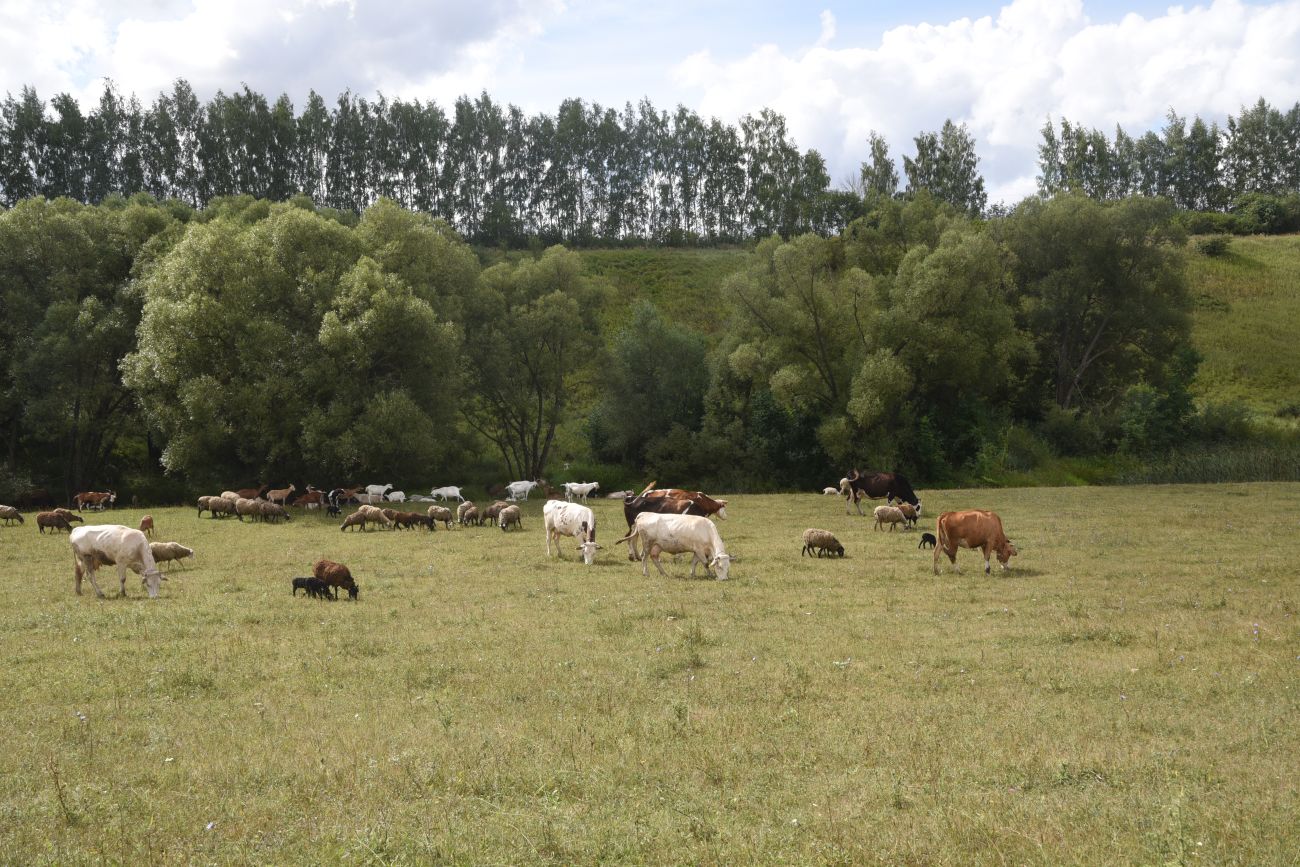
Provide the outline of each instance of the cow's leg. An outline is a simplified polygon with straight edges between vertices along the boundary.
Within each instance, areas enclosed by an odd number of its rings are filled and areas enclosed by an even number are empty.
[[[127,569],[124,563],[119,562],[117,565],[118,575],[120,583],[119,597],[124,597],[127,595],[125,590],[127,578]]]
[[[984,546],[982,546],[982,550],[984,557],[984,571],[986,575],[991,573],[990,557],[991,553],[989,544],[986,542]]]

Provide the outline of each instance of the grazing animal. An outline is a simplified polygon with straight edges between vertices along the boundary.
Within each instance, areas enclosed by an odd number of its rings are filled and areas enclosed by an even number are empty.
[[[923,549],[927,547],[933,548],[936,544],[936,537],[932,534],[928,532],[923,532],[918,543],[918,549]]]
[[[520,499],[527,500],[531,491],[542,483],[541,479],[532,481],[517,481],[509,483],[505,487],[507,498],[512,501],[516,501]]]
[[[1018,550],[1005,535],[1000,517],[996,513],[986,510],[966,510],[940,513],[936,521],[937,544],[934,550],[933,561],[934,574],[939,574],[941,553],[948,557],[955,571],[961,572],[956,563],[957,548],[979,549],[984,554],[984,570],[987,575],[991,570],[990,555],[995,553],[1003,571],[1007,570],[1010,557],[1019,554]]]
[[[162,579],[146,538],[139,530],[116,525],[86,525],[71,531],[70,540],[75,562],[74,587],[76,594],[80,596],[83,576],[89,578],[98,598],[104,597],[95,579],[95,572],[100,565],[116,565],[120,581],[120,595],[125,597],[126,573],[128,568],[142,576],[148,596],[152,598],[157,597]]]
[[[596,552],[600,547],[596,542],[596,519],[590,508],[572,503],[553,500],[546,503],[543,508],[547,556],[551,554],[551,540],[555,539],[557,556],[562,556],[560,536],[569,536],[577,539],[583,560],[586,565],[592,565]]]
[[[282,519],[286,521],[290,520],[290,516],[283,505],[268,501],[260,501],[258,504],[262,519],[271,523],[275,523]]]
[[[180,561],[186,558],[194,556],[194,550],[175,542],[150,542],[149,547],[156,563],[160,564],[165,562]]]
[[[44,534],[47,527],[53,532],[60,529],[65,530],[71,530],[70,522],[66,516],[54,511],[48,512],[41,512],[36,515],[36,522],[40,533]]]
[[[447,499],[456,499],[463,502],[465,499],[461,493],[461,488],[456,486],[444,486],[435,488],[430,491],[430,496],[440,500]]]
[[[920,513],[919,507],[915,507],[911,504],[900,500],[896,507],[901,511],[905,519],[906,526],[915,527]]]
[[[140,521],[138,529],[147,536],[152,536],[154,532],[154,522],[151,515],[144,515]]]
[[[578,498],[585,502],[589,496],[597,491],[599,487],[599,482],[581,483],[567,482],[562,484],[565,494],[565,499],[568,501]]]
[[[250,488],[240,489],[234,492],[235,498],[256,499],[262,496],[265,491],[269,488],[269,484],[264,484],[254,488]]]
[[[497,500],[483,511],[482,521],[489,523],[495,524],[499,513],[510,505],[508,502]]]
[[[294,499],[289,505],[311,509],[320,508],[325,501],[326,497],[325,493],[317,490],[311,489],[309,485],[309,490]]]
[[[700,504],[692,500],[663,497],[648,497],[643,494],[624,499],[624,513],[629,529],[633,526],[637,516],[643,513],[678,514],[707,517],[708,513]],[[637,559],[629,549],[629,559]]]
[[[733,558],[727,554],[716,525],[708,517],[680,514],[643,513],[639,515],[629,533],[615,544],[628,542],[630,551],[636,553],[640,545],[639,558],[642,562],[643,574],[648,576],[647,561],[652,558],[661,575],[666,575],[659,560],[659,553],[692,553],[691,576],[695,575],[697,564],[703,564],[707,574],[720,580],[729,578],[729,567]]]
[[[822,489],[822,495],[835,495],[840,493],[840,489],[835,487],[827,486]]]
[[[300,589],[304,590],[308,597],[331,601],[329,586],[321,579],[311,576],[292,578],[293,596]]]
[[[73,499],[78,511],[89,509],[100,511],[115,503],[116,495],[112,490],[107,492],[84,492],[76,494]]]
[[[6,525],[9,525],[12,520],[17,520],[20,525],[24,523],[23,516],[16,507],[5,505],[0,505],[0,519],[3,519]]]
[[[447,529],[451,529],[453,520],[453,515],[450,509],[442,506],[433,505],[428,507],[427,511],[427,515],[431,522],[442,521]],[[458,506],[458,513],[462,510]]]
[[[804,554],[820,556],[834,554],[840,557],[844,556],[844,549],[842,545],[829,531],[814,528],[810,528],[805,530],[802,536],[803,544],[801,551],[801,558]]]
[[[209,511],[210,513],[210,517],[215,517],[215,514],[210,511],[210,504],[212,500],[217,498],[210,496],[200,496],[197,500],[197,512],[196,517],[201,517],[204,511]]]
[[[900,509],[892,506],[883,505],[875,508],[873,512],[875,519],[874,530],[880,530],[884,524],[888,524],[891,533],[897,524],[905,524],[906,519]]]
[[[403,491],[390,491],[385,496],[386,500],[390,502],[405,502],[407,498]]]
[[[359,589],[347,567],[339,563],[325,559],[320,559],[313,566],[313,576],[322,581],[329,587],[333,588],[333,598],[338,599],[338,588],[342,587],[348,591],[349,599],[356,601],[359,597]]]
[[[861,474],[857,469],[853,469],[846,478],[841,480],[842,490],[846,497],[846,514],[849,514],[849,504],[856,505],[859,515],[863,515],[860,502],[863,497],[875,499],[886,498],[886,504],[892,504],[894,499],[900,499],[913,505],[919,512],[921,503],[906,477],[898,473],[879,473]]]
[[[417,526],[424,527],[431,532],[436,531],[436,523],[434,518],[426,514],[414,513],[407,513],[411,527]]]
[[[522,530],[522,513],[518,506],[513,505],[509,505],[499,511],[498,516],[498,523],[501,530],[505,531],[512,526],[518,529]]]
[[[642,492],[641,496],[647,499],[665,499],[686,500],[694,503],[698,510],[698,513],[707,516],[717,515],[718,519],[727,519],[725,508],[728,501],[714,499],[698,491],[689,491],[681,489],[650,489]]]
[[[224,497],[219,496],[209,498],[208,508],[213,517],[222,516],[238,515],[236,507],[237,501]]]
[[[58,507],[51,510],[54,512],[61,515],[70,522],[75,522],[84,523],[84,519],[77,513],[65,508]]]
[[[464,500],[458,505],[456,513],[456,519],[459,524],[465,524],[465,515],[468,510],[475,507],[474,501]]]
[[[285,505],[289,496],[296,491],[296,487],[292,482],[286,489],[276,489],[267,491],[265,497],[269,502],[281,505]]]
[[[463,525],[476,526],[481,526],[484,520],[477,506],[472,505],[461,515],[461,522]]]

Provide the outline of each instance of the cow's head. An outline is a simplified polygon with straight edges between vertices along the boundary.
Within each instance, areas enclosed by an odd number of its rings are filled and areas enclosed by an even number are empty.
[[[142,575],[142,580],[149,597],[154,598],[158,597],[161,581],[164,580],[160,571],[156,568],[146,570]]]
[[[727,500],[716,500],[721,505],[716,514],[721,519],[727,519],[726,510]]]
[[[729,576],[729,569],[732,559],[730,555],[724,553],[715,555],[708,565],[716,574],[717,580],[727,580]]]
[[[1018,550],[1010,540],[1004,540],[996,549],[997,558],[1003,570],[1008,569],[1008,562],[1011,556],[1018,555]]]
[[[585,565],[593,565],[596,553],[601,548],[597,543],[590,541],[583,541],[578,546],[582,556],[583,561]]]

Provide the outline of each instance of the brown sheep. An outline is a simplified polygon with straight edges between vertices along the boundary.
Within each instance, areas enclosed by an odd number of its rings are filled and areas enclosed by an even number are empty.
[[[50,528],[52,532],[58,529],[62,529],[66,531],[71,531],[70,523],[66,517],[59,512],[39,512],[36,517],[36,522],[41,534],[45,533],[46,528]]]
[[[488,524],[495,524],[501,511],[511,505],[510,503],[500,500],[496,500],[482,512],[482,521]]]
[[[341,587],[347,589],[350,599],[356,601],[359,597],[359,589],[347,567],[342,564],[322,558],[314,564],[312,570],[314,577],[325,582],[329,586],[334,588],[333,597],[338,598],[337,588]]]
[[[471,504],[462,514],[461,521],[462,525],[475,526],[480,526],[482,523],[482,518],[477,507]]]
[[[510,505],[500,510],[498,514],[498,522],[502,531],[505,531],[512,526],[518,529],[522,530],[522,524],[521,520],[522,516],[520,508],[515,505]]]
[[[61,515],[70,522],[80,522],[84,524],[84,519],[77,513],[65,508],[60,507],[52,510],[54,512]]]
[[[6,505],[0,505],[0,516],[7,526],[12,520],[17,520],[20,525],[24,523],[23,515],[14,507]]]
[[[442,506],[435,505],[428,507],[427,515],[432,522],[443,521],[447,530],[452,528],[453,515],[450,509]]]

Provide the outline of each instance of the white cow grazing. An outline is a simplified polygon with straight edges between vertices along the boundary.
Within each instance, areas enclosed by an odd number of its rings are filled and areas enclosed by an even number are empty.
[[[460,487],[454,486],[445,486],[432,489],[429,495],[438,500],[455,498],[463,503],[464,497],[462,496]]]
[[[693,554],[691,574],[693,578],[698,563],[702,563],[709,575],[720,580],[727,580],[732,558],[727,554],[715,524],[708,517],[676,514],[641,513],[637,517],[632,529],[619,543],[627,541],[635,554],[638,541],[642,547],[640,558],[643,566],[643,575],[648,575],[647,560],[652,558],[661,575],[666,575],[659,561],[659,554],[664,552],[672,554],[689,552]]]
[[[391,491],[384,496],[390,502],[405,502],[407,498],[403,491]]]
[[[580,498],[582,501],[586,502],[589,495],[595,492],[599,487],[599,482],[583,483],[567,482],[562,485],[565,491],[566,500],[571,501],[576,498]]]
[[[562,551],[560,547],[560,536],[568,536],[577,538],[585,565],[593,565],[596,551],[601,547],[595,543],[596,529],[596,521],[592,510],[585,506],[556,500],[548,500],[543,509],[546,536],[547,556],[551,555],[551,540],[555,539],[557,555],[562,557]]]
[[[507,498],[513,501],[521,499],[527,500],[530,492],[541,483],[537,481],[515,481],[506,485]]]
[[[117,525],[86,525],[73,530],[69,537],[74,556],[75,568],[75,592],[80,596],[83,575],[88,576],[98,598],[105,597],[95,579],[95,571],[101,565],[116,565],[120,582],[120,594],[125,597],[126,575],[128,568],[142,576],[149,597],[156,599],[163,576],[157,566],[144,533],[135,529]]]

